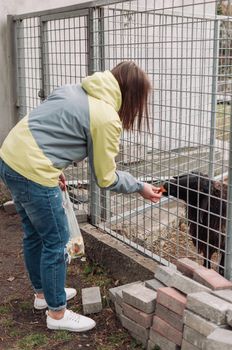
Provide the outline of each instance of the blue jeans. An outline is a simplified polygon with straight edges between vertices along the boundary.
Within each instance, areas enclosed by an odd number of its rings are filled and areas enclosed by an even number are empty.
[[[67,219],[62,204],[62,195],[59,186],[55,187],[46,187],[38,184],[27,179],[16,172],[0,159],[0,176],[11,192],[17,211],[21,218],[24,232],[23,242],[25,263],[33,286],[36,292],[43,292],[48,306],[52,310],[59,310],[65,308],[66,304],[66,296],[64,288],[66,277],[66,269],[68,256],[66,246],[69,236]]]

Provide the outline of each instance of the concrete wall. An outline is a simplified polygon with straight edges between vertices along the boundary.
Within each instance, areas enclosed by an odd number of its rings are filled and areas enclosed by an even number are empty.
[[[10,99],[10,81],[11,77],[10,73],[9,56],[9,43],[7,29],[7,15],[13,15],[30,12],[39,11],[76,4],[80,3],[87,2],[87,0],[44,0],[40,1],[34,0],[0,0],[0,126],[0,145],[7,134],[14,124],[13,118],[11,114],[11,105],[12,101]]]

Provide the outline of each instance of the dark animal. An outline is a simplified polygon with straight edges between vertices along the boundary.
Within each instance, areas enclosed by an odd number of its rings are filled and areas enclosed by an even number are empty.
[[[205,267],[211,267],[209,260],[211,260],[212,254],[220,249],[221,257],[219,272],[222,276],[224,273],[224,265],[225,253],[224,255],[225,245],[226,215],[227,207],[227,185],[219,181],[210,180],[207,176],[200,173],[191,173],[175,177],[164,183],[163,187],[167,191],[162,194],[168,196],[170,195],[182,200],[187,204],[186,211],[186,215],[188,219],[189,229],[189,233],[198,252],[203,254]]]

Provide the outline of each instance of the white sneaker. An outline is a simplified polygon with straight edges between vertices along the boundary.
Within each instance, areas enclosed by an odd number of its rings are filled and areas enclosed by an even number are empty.
[[[43,299],[39,298],[35,295],[34,304],[34,308],[38,310],[46,309],[48,306],[46,301],[43,297]],[[77,293],[76,289],[72,288],[65,288],[66,295],[66,299],[67,301],[75,297]]]
[[[90,318],[81,315],[73,312],[74,311],[68,310],[66,308],[63,318],[59,320],[54,319],[48,315],[48,311],[46,311],[47,319],[47,326],[49,329],[58,330],[66,330],[76,332],[82,332],[90,330],[95,327],[96,324],[95,321]]]

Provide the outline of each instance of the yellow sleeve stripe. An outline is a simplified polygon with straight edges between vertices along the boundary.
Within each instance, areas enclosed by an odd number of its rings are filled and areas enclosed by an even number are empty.
[[[90,103],[89,105],[90,109],[90,130],[92,139],[93,147],[93,164],[94,170],[99,186],[104,188],[112,185],[117,179],[115,158],[119,151],[119,144],[121,129],[122,129],[121,122],[118,115],[113,108],[103,102],[96,103],[96,101],[91,100],[90,96]]]

